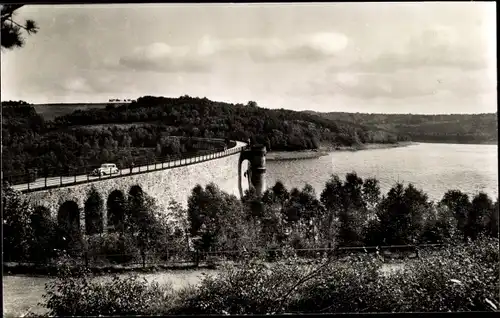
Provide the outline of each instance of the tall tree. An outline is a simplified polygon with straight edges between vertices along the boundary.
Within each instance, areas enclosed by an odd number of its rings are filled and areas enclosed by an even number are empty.
[[[355,246],[360,244],[362,239],[362,230],[363,224],[366,219],[366,204],[363,198],[362,189],[363,181],[355,172],[346,174],[346,178],[342,187],[342,206],[339,211],[338,216],[339,225],[338,236],[339,243],[345,246]]]
[[[473,198],[468,216],[466,227],[466,235],[472,239],[476,239],[480,234],[484,234],[485,231],[487,231],[486,224],[487,226],[487,219],[493,209],[493,202],[486,193],[480,192]]]
[[[403,184],[399,183],[389,190],[387,197],[384,198],[379,205],[377,213],[380,221],[380,226],[385,244],[412,244],[420,237],[425,225],[424,221],[426,214],[430,212],[431,205],[428,201],[427,195],[422,191],[417,189],[411,184],[404,188]]]
[[[467,194],[463,193],[459,190],[448,190],[444,195],[441,201],[441,203],[448,207],[453,214],[457,221],[457,225],[458,229],[463,235],[464,233],[469,211],[471,207],[471,203]]]
[[[26,201],[21,197],[20,193],[7,186],[2,186],[2,207],[3,229],[3,255],[4,261],[16,261],[25,259],[29,251],[29,245],[31,234],[32,234],[29,227],[32,210]]]
[[[25,5],[19,4],[7,4],[5,5],[1,5],[1,37],[0,35],[2,49],[10,49],[23,47],[25,40],[23,36],[23,31],[29,35],[37,33],[39,28],[34,20],[28,19],[23,22],[17,21],[14,20],[14,16],[17,10]]]

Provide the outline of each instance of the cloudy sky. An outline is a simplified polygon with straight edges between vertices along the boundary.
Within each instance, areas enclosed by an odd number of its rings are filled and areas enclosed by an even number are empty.
[[[32,103],[63,102],[104,102],[111,98],[135,98],[146,95],[168,96],[175,97],[186,94],[215,100],[244,103],[254,99],[261,107],[299,110],[400,113],[468,113],[493,112],[497,111],[496,72],[496,3],[356,3],[217,5],[183,4],[51,6],[27,6],[19,10],[17,19],[32,18],[39,23],[40,33],[29,37],[24,48],[3,52],[1,58],[1,86],[2,100],[25,100]]]

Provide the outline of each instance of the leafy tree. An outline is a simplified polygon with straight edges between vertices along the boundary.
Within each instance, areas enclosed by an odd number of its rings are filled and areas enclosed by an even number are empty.
[[[324,188],[320,196],[320,200],[323,205],[325,209],[325,214],[323,218],[321,226],[322,240],[330,247],[334,239],[335,231],[334,222],[336,219],[338,214],[343,207],[343,184],[338,175],[332,175],[330,179],[326,183]]]
[[[324,206],[327,210],[335,212],[339,211],[342,207],[343,203],[343,184],[338,175],[332,175],[330,179],[326,183],[324,188],[321,194],[321,201]]]
[[[455,217],[457,221],[457,226],[459,231],[464,235],[465,233],[465,227],[467,222],[469,210],[471,209],[471,203],[467,194],[463,193],[459,190],[448,190],[444,195],[441,201],[441,203],[448,207]]]
[[[398,183],[390,189],[386,197],[382,200],[378,208],[378,216],[383,236],[384,244],[412,244],[416,243],[424,228],[424,224],[425,216],[429,213],[430,205],[426,194],[416,188],[411,184],[405,188],[401,183]]]
[[[20,193],[5,185],[2,185],[2,205],[3,227],[3,253],[4,261],[14,261],[25,260],[29,254],[29,241],[30,243],[32,233],[30,229],[30,218],[32,213],[32,209],[26,201],[21,198]]]
[[[238,244],[242,238],[241,226],[242,222],[245,218],[242,203],[236,197],[223,192],[213,183],[207,185],[204,190],[200,184],[193,188],[192,193],[188,200],[188,217],[191,235],[195,238],[195,245],[198,250],[207,251],[215,247],[238,249],[242,248]]]
[[[363,198],[362,185],[363,187],[363,180],[354,173],[348,173],[341,189],[342,201],[342,205],[338,212],[338,238],[339,244],[346,246],[353,245],[355,246],[360,244],[362,240],[362,228],[366,219],[366,204]]]
[[[476,239],[480,234],[484,234],[487,230],[486,226],[487,222],[487,218],[490,214],[493,209],[493,204],[491,200],[486,193],[480,192],[473,198],[469,212],[466,227],[466,235],[472,239]]]
[[[29,35],[37,33],[38,29],[37,25],[34,20],[29,19],[23,22],[24,24],[15,21],[14,18],[15,12],[23,6],[18,4],[5,4],[1,6],[1,45],[2,49],[8,49],[19,48],[24,45],[25,41],[22,35],[23,30]]]
[[[422,240],[431,243],[449,243],[454,241],[456,237],[456,232],[458,231],[457,224],[457,220],[452,210],[446,205],[442,203],[439,203],[433,212],[428,215],[423,231],[422,236]]]
[[[379,203],[380,199],[380,193],[381,195],[379,181],[375,178],[368,178],[364,180],[362,194],[363,192],[363,199],[366,204],[368,208],[373,209]]]
[[[491,237],[498,238],[499,234],[498,235],[499,225],[499,208],[498,197],[488,217],[487,225],[488,229],[488,233]]]

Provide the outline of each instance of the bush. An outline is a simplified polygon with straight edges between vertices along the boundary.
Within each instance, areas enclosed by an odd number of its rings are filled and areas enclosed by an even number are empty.
[[[283,263],[278,263],[271,266],[256,262],[248,262],[241,267],[227,266],[218,276],[210,275],[205,277],[201,283],[195,295],[192,294],[185,298],[181,307],[176,310],[175,314],[262,314],[280,311],[281,300],[299,279],[306,269],[297,265],[287,265]]]
[[[122,278],[115,275],[108,281],[100,281],[87,273],[82,273],[74,276],[62,275],[56,280],[46,285],[47,293],[44,297],[46,300],[45,306],[49,309],[49,315],[54,316],[87,316],[110,315],[145,315],[156,314],[162,312],[164,306],[171,303],[172,293],[171,287],[161,287],[156,283],[148,283],[145,279],[141,280],[136,276],[132,275]]]
[[[140,256],[139,250],[137,246],[136,241],[130,234],[125,234],[121,236],[116,233],[108,233],[103,235],[95,236],[89,238],[87,248],[87,256],[92,263],[97,261],[104,262],[110,262],[114,264],[122,264],[130,262],[136,259]]]
[[[237,266],[225,266],[218,275],[205,276],[198,288],[190,287],[175,293],[141,281],[136,277],[121,279],[114,277],[110,282],[100,283],[90,280],[87,276],[69,277],[50,284],[47,305],[53,315],[95,314],[243,314],[306,313],[438,311],[436,312],[498,310],[499,282],[499,258],[498,239],[484,238],[475,242],[452,247],[421,259],[407,262],[400,271],[384,274],[381,270],[382,262],[370,255],[349,256],[335,262],[323,260],[323,264],[316,267],[302,264],[295,257],[269,265],[254,261]]]
[[[402,290],[404,302],[401,309],[405,311],[475,311],[494,310],[498,307],[499,287],[498,240],[490,239],[451,248],[441,252],[437,255],[418,260],[406,265],[405,272],[392,276],[391,281]]]

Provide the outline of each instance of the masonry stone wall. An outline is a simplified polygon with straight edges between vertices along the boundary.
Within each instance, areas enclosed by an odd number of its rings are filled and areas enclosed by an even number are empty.
[[[81,211],[80,216],[83,225],[84,216],[83,207],[89,191],[93,185],[101,195],[106,205],[109,194],[115,190],[120,190],[126,195],[132,186],[139,185],[145,193],[155,198],[162,211],[168,212],[168,205],[171,200],[175,200],[187,208],[187,200],[193,188],[198,184],[204,186],[211,182],[215,183],[221,190],[240,197],[238,186],[238,163],[240,155],[239,152],[232,155],[203,162],[180,167],[108,179],[87,183],[39,191],[24,194],[33,205],[40,205],[49,208],[55,218],[60,205],[66,201],[72,200],[77,203]],[[105,214],[104,220],[108,219]],[[242,186],[245,187],[245,181]]]

